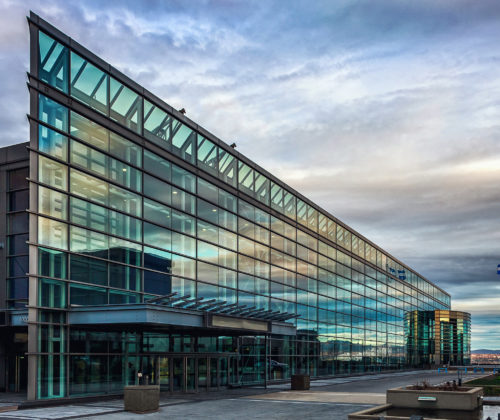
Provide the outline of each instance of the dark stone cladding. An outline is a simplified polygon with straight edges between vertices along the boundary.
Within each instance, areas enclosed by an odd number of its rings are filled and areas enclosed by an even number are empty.
[[[371,241],[353,229],[297,191],[239,152],[232,148],[226,143],[178,111],[99,57],[31,11],[27,18],[29,23],[45,32],[62,44],[70,48],[139,94],[179,120],[246,164],[261,173],[274,182],[331,219],[405,268],[414,273],[435,287],[446,295],[450,296],[447,292]],[[302,225],[294,220],[290,219],[268,206],[214,177],[202,170],[148,141],[144,137],[96,112],[63,92],[52,87],[39,80],[35,74],[29,73],[29,82],[28,87],[50,97],[59,102],[107,127],[142,146],[170,160],[178,165],[245,200],[294,226],[306,231],[311,235],[336,248],[355,259],[361,259],[357,255]],[[412,288],[416,288],[409,283],[396,277],[392,276],[396,280],[404,283]],[[363,263],[377,269],[377,266],[362,258]],[[32,122],[36,121],[35,116],[29,116]],[[390,272],[385,272],[386,276],[391,276]],[[37,54],[33,49],[30,54]],[[31,49],[37,48],[33,44]],[[425,293],[419,289],[419,293]]]
[[[7,192],[8,186],[7,171],[29,166],[29,153],[27,149],[30,143],[20,143],[14,145],[0,148],[0,244],[4,245],[0,247],[0,308],[7,308],[7,290],[6,286],[7,268],[7,243],[6,239],[7,231],[7,209],[8,211]]]

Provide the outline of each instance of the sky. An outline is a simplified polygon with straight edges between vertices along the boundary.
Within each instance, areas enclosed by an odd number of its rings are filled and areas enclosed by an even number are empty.
[[[135,1],[0,0],[0,128],[0,147],[27,140],[28,93],[26,87],[29,37],[25,16],[34,11],[174,107],[186,109],[189,117],[229,144],[234,141],[241,152],[451,294],[453,309],[472,312],[472,348],[500,349],[500,277],[495,271],[500,258],[500,2],[492,0],[423,0],[416,2],[393,0],[311,1],[291,0]]]

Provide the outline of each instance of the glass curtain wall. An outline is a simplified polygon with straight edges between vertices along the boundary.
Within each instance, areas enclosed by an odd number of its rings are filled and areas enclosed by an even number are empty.
[[[411,310],[448,309],[449,296],[339,223],[264,174],[251,163],[237,158],[225,147],[207,138],[112,76],[98,66],[45,33],[38,31],[38,78],[81,105],[79,112],[49,93],[34,92],[36,106],[31,115],[37,122],[37,141],[32,146],[38,172],[36,181],[38,236],[39,334],[39,398],[108,391],[128,380],[127,366],[137,367],[139,332],[121,338],[122,344],[111,353],[109,344],[94,356],[85,347],[85,356],[77,355],[79,335],[65,326],[65,311],[71,306],[141,303],[151,297],[173,292],[296,314],[297,338],[273,337],[269,344],[268,378],[285,379],[296,371],[319,375],[398,368],[405,365],[404,312]],[[240,339],[240,381],[253,382],[263,379],[262,343],[260,338]],[[133,352],[135,359],[123,356]],[[147,143],[161,147],[161,152]]]

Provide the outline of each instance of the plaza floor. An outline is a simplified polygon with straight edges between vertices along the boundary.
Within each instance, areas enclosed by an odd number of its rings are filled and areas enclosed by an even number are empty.
[[[424,371],[404,372],[336,378],[312,381],[310,391],[290,391],[290,384],[271,385],[266,388],[257,387],[227,390],[219,392],[175,395],[161,394],[160,410],[155,413],[139,415],[123,411],[123,400],[120,399],[37,408],[22,409],[15,411],[0,412],[0,419],[35,420],[49,419],[53,420],[76,419],[114,420],[139,418],[156,419],[172,418],[177,419],[225,419],[229,420],[254,419],[309,419],[324,418],[344,420],[348,414],[375,405],[385,403],[385,391],[390,388],[412,384],[424,381],[436,384],[456,379],[456,373],[440,374],[434,371]],[[467,380],[483,375],[467,374]],[[10,402],[3,398],[0,405],[7,406]]]

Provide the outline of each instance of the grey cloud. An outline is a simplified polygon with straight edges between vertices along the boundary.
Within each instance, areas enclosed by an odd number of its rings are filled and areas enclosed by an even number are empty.
[[[493,268],[500,249],[498,170],[494,168],[495,159],[500,159],[498,147],[500,106],[499,39],[500,4],[495,1],[460,0],[452,2],[339,1],[268,1],[177,1],[69,2],[57,1],[0,2],[0,65],[3,99],[0,104],[1,146],[27,139],[25,115],[29,107],[24,75],[28,65],[28,34],[24,17],[31,8],[175,107],[185,107],[190,117],[228,142],[237,141],[238,149],[378,244],[450,292],[457,300],[498,294]]]

